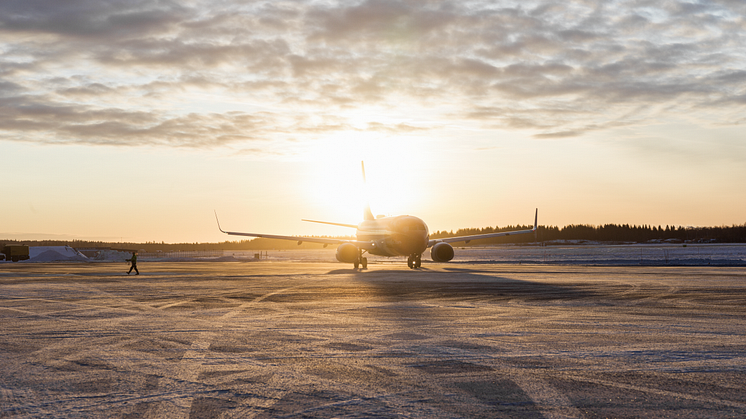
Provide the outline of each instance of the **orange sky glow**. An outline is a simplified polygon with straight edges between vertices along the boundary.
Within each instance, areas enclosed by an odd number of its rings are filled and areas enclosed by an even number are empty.
[[[352,232],[342,227],[304,223],[301,218],[347,223],[359,223],[366,198],[376,214],[412,214],[424,219],[432,231],[531,223],[538,206],[540,225],[625,224],[708,226],[746,224],[746,51],[746,4],[739,2],[579,2],[521,1],[426,2],[375,0],[348,2],[293,1],[217,2],[87,1],[48,2],[33,0],[0,3],[0,165],[2,169],[0,239],[68,239],[120,241],[211,242],[235,239],[217,231],[213,210],[229,230],[298,235],[344,235]],[[363,186],[359,161],[365,160],[368,183]]]

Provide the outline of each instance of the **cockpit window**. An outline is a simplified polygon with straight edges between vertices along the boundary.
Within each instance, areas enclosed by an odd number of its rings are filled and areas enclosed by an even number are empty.
[[[427,228],[423,221],[416,218],[405,218],[401,220],[397,224],[397,228],[400,232],[419,231],[427,231]]]

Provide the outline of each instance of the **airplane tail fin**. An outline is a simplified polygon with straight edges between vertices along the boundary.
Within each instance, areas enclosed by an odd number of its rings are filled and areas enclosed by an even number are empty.
[[[369,204],[366,204],[364,208],[364,220],[374,220],[375,218],[373,215],[371,210]]]
[[[367,196],[367,192],[366,194],[366,202],[364,208],[364,220],[374,220],[375,218],[372,213],[368,200]],[[366,178],[365,174],[364,161],[361,161],[362,173],[363,181],[365,185],[366,182]]]

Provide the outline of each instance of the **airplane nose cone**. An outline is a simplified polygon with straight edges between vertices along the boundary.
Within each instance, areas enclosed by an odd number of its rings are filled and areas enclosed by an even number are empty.
[[[416,217],[407,216],[400,219],[396,226],[396,230],[399,234],[400,250],[399,250],[401,254],[408,255],[415,253],[420,254],[427,248],[428,238],[428,229],[424,221]]]

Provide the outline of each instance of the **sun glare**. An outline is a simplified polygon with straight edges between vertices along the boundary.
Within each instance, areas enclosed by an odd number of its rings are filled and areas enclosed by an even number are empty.
[[[320,216],[338,218],[329,221],[356,223],[362,220],[364,203],[368,200],[374,215],[397,215],[413,212],[424,195],[417,190],[424,177],[425,164],[422,152],[417,146],[417,141],[404,141],[400,138],[392,137],[381,138],[380,134],[349,132],[320,141],[309,154],[312,169],[305,181],[306,199],[319,211],[323,212]],[[365,161],[367,182],[363,182],[360,161]]]

